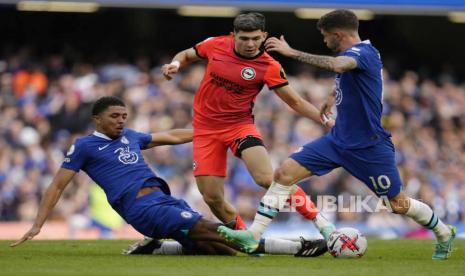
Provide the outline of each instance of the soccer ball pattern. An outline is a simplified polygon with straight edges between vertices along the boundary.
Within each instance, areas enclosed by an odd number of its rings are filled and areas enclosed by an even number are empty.
[[[363,256],[367,248],[367,239],[356,229],[347,227],[335,230],[330,236],[327,243],[328,246],[328,250],[333,257],[338,258],[359,258]]]

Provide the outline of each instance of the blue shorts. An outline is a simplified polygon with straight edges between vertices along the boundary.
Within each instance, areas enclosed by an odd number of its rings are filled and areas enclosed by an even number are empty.
[[[401,179],[395,163],[395,150],[390,138],[387,138],[381,142],[373,146],[360,149],[344,149],[334,144],[326,134],[325,136],[305,145],[298,151],[289,156],[317,176],[324,175],[336,168],[342,167],[365,184],[378,196],[387,196],[389,199],[395,197],[401,191],[402,185]]]
[[[196,223],[203,217],[198,213],[192,210],[188,204],[184,200],[175,198],[166,194],[160,190],[157,190],[134,200],[130,207],[125,210],[124,219],[130,224],[139,232],[146,236],[159,239],[168,238],[174,239],[183,245],[186,249],[195,249],[195,243],[188,237],[188,233]]]

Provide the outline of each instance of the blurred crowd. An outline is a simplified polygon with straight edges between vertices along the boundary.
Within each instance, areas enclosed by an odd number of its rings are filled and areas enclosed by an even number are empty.
[[[153,66],[148,59],[141,58],[132,63],[121,60],[102,64],[77,63],[67,64],[62,55],[52,55],[38,62],[26,55],[15,54],[0,62],[0,221],[30,221],[34,219],[41,196],[61,163],[66,152],[76,137],[93,132],[90,110],[93,101],[102,96],[111,95],[121,97],[127,103],[130,112],[128,126],[142,132],[152,132],[175,128],[191,128],[193,96],[204,74],[204,64],[194,64],[185,69],[171,81],[165,81],[160,73],[159,64]],[[442,81],[420,78],[415,72],[406,71],[397,79],[392,79],[386,69],[384,75],[384,126],[392,133],[398,164],[406,193],[431,205],[440,217],[451,223],[465,222],[465,87],[448,79]],[[265,87],[257,98],[254,111],[257,125],[261,131],[275,167],[300,146],[323,135],[326,130],[320,125],[298,116]],[[191,168],[191,144],[160,147],[144,153],[145,159],[156,172],[168,182],[174,195],[184,199],[208,217],[212,216],[197,190]],[[230,154],[227,182],[225,189],[226,196],[247,220],[252,219],[263,190],[253,182],[242,162]],[[340,168],[327,175],[303,181],[300,185],[316,200],[318,195],[341,195],[340,200],[352,195],[373,195],[366,187]],[[89,200],[90,180],[82,171],[66,189],[51,218],[57,220],[66,220],[76,214],[89,216]],[[291,85],[304,97],[319,108],[333,88],[333,76],[316,74],[304,66],[288,77]],[[333,212],[326,215],[338,222],[367,222],[373,225],[398,225],[403,220],[386,212],[376,213]],[[289,213],[280,215],[280,220],[303,220],[296,214]]]

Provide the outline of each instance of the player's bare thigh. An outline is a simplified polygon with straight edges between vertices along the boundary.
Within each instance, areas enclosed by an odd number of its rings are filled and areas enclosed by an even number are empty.
[[[271,184],[273,180],[273,170],[269,156],[268,152],[264,146],[255,146],[242,150],[241,158],[245,164],[249,172],[257,184],[267,189]]]
[[[295,184],[304,179],[313,175],[312,172],[307,169],[291,158],[287,158],[280,166],[280,167],[275,170],[274,177],[274,181],[280,184],[289,186]]]

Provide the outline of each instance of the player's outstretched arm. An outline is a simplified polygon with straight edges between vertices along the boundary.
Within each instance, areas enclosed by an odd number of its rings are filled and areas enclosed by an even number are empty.
[[[12,247],[19,245],[26,241],[31,239],[39,233],[49,214],[54,207],[58,201],[63,191],[68,184],[77,172],[68,169],[60,168],[56,174],[52,182],[46,191],[40,203],[39,209],[35,220],[33,225],[29,231],[24,234],[22,238],[15,242],[10,245]]]
[[[192,62],[200,59],[197,55],[194,49],[195,48],[190,48],[177,53],[170,64],[164,64],[161,69],[162,72],[164,76],[167,80],[171,80],[173,75],[177,73],[180,67],[184,66]]]
[[[285,85],[287,86],[280,87],[274,90],[277,95],[290,107],[300,115],[308,118],[318,123],[322,123],[322,120],[320,118],[320,111],[312,104],[301,97],[290,85]]]
[[[192,141],[193,134],[193,130],[191,129],[172,129],[174,130],[169,130],[164,132],[152,133],[151,135],[153,140],[149,143],[148,148],[149,148],[162,145],[173,145],[187,143]]]
[[[265,47],[267,51],[272,51],[277,52],[283,55],[314,66],[319,68],[325,70],[337,73],[340,73],[354,69],[357,67],[357,63],[355,59],[347,56],[341,56],[335,57],[320,55],[316,55],[303,52],[292,48],[289,45],[284,38],[284,36],[281,36],[280,39],[273,37],[269,38],[265,43]]]

